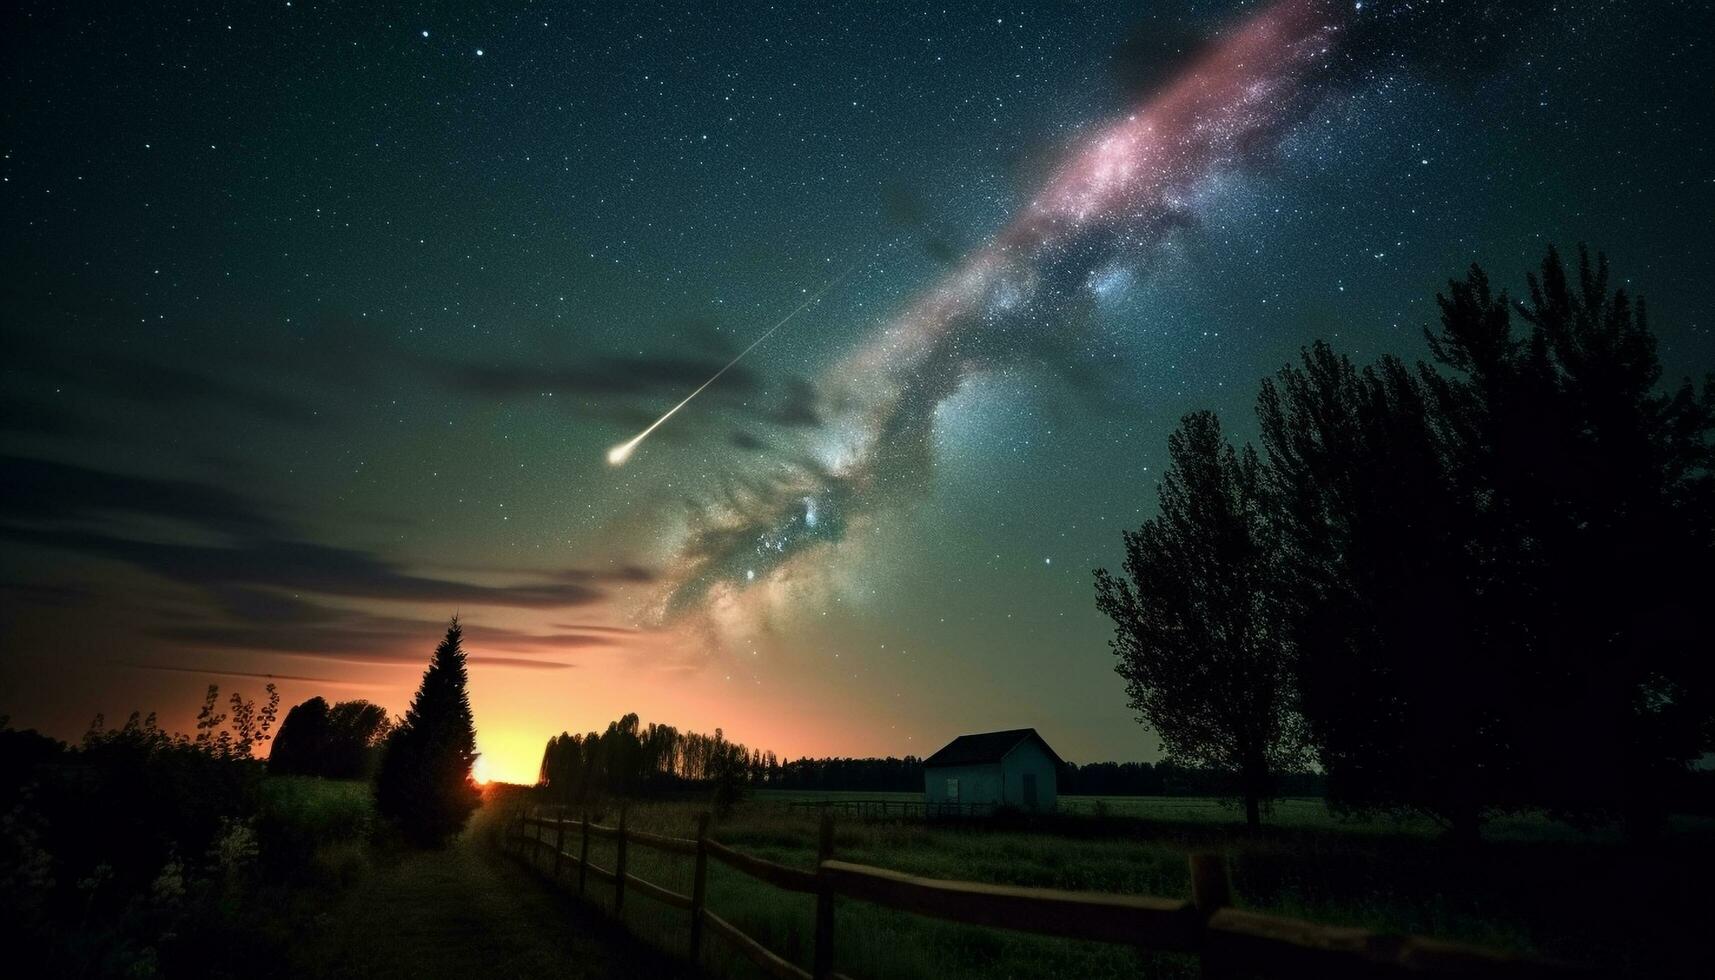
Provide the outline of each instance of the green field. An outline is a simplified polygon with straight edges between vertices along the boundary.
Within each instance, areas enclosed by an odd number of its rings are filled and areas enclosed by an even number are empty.
[[[1239,826],[1243,824],[1243,812],[1234,802],[1208,797],[1059,796],[1060,812],[1162,822]],[[1412,815],[1396,818],[1385,816],[1348,817],[1331,814],[1321,798],[1291,798],[1274,801],[1264,820],[1271,827],[1434,838],[1442,835],[1445,829],[1427,817]],[[1619,842],[1619,833],[1613,828],[1581,830],[1538,814],[1500,816],[1484,827],[1484,839],[1496,842]],[[756,803],[786,804],[822,801],[880,801],[921,803],[921,793],[837,791],[781,791],[761,790],[750,797]],[[1715,833],[1715,819],[1678,817],[1671,822],[1679,833]]]
[[[1646,862],[1598,834],[1581,835],[1536,817],[1496,828],[1498,840],[1475,852],[1458,849],[1418,822],[1337,821],[1315,800],[1288,801],[1277,806],[1270,829],[1247,836],[1236,812],[1210,799],[1118,798],[1103,801],[1111,814],[1139,818],[1122,836],[987,830],[979,823],[951,826],[843,819],[837,822],[836,853],[843,859],[942,878],[1178,897],[1188,897],[1187,855],[1194,850],[1220,850],[1229,856],[1237,905],[1326,922],[1450,939],[1610,965],[1633,975],[1665,975],[1681,969],[1673,960],[1702,920],[1695,903],[1652,907],[1614,900],[1617,888],[1652,894],[1692,894],[1711,868],[1711,839],[1704,824],[1679,835],[1677,863]],[[1194,976],[1197,964],[1178,957],[959,926],[842,899],[837,915],[836,968],[856,977],[1034,976]],[[817,814],[790,802],[814,799],[918,799],[912,794],[759,793],[714,827],[713,837],[753,854],[804,868],[814,863]],[[812,936],[811,899],[770,888],[722,865],[711,864],[708,906],[792,961],[808,965]],[[667,951],[685,948],[685,915],[637,896],[626,902],[630,928]],[[628,808],[629,827],[690,837],[700,803],[635,803]],[[633,847],[629,872],[675,890],[690,891],[690,860]],[[705,964],[719,975],[750,975],[748,965],[711,939]],[[611,869],[614,843],[595,838],[591,857]],[[619,814],[613,806],[592,810],[592,818],[612,824]],[[611,889],[590,881],[595,900],[611,904]]]

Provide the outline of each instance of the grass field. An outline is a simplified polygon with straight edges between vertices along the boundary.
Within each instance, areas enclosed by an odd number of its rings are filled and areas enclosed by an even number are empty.
[[[1603,834],[1579,834],[1541,819],[1524,818],[1496,828],[1495,841],[1472,853],[1440,840],[1433,826],[1411,821],[1338,821],[1315,800],[1285,801],[1263,834],[1247,835],[1238,814],[1210,799],[1116,798],[1102,802],[1128,831],[1119,836],[984,829],[980,823],[955,826],[839,820],[835,848],[840,858],[936,877],[1177,897],[1188,896],[1187,855],[1194,850],[1221,850],[1230,858],[1237,905],[1321,921],[1450,939],[1597,963],[1640,977],[1693,972],[1683,958],[1704,923],[1701,884],[1715,867],[1707,824],[1695,825],[1675,836],[1671,860],[1623,849]],[[837,914],[836,968],[857,977],[1041,976],[1195,976],[1196,964],[1183,958],[953,925],[844,900]],[[711,863],[708,906],[796,963],[808,965],[812,933],[810,898],[777,891],[726,867]],[[817,814],[786,803],[821,798],[886,798],[881,794],[760,794],[715,826],[712,835],[747,852],[804,868],[813,865]],[[638,934],[672,952],[685,948],[685,915],[638,897],[627,902],[627,921]],[[627,821],[633,828],[690,837],[700,802],[632,804]],[[635,847],[629,854],[630,872],[679,891],[689,891],[690,861]],[[711,939],[706,964],[718,975],[750,975],[748,966]],[[614,844],[593,840],[592,859],[611,869]],[[591,896],[610,904],[611,889],[590,881]],[[618,818],[612,807],[591,814],[609,824]]]
[[[1058,806],[1062,812],[1161,822],[1241,826],[1244,812],[1232,801],[1203,797],[1072,796],[1059,796]],[[1351,833],[1438,838],[1445,830],[1429,818],[1415,815],[1396,818],[1385,816],[1349,817],[1332,815],[1321,798],[1289,798],[1275,801],[1264,821],[1273,828],[1336,830]],[[1614,827],[1581,830],[1538,814],[1500,816],[1484,827],[1484,839],[1495,842],[1619,842],[1621,836]],[[833,800],[880,800],[921,803],[921,793],[836,791],[761,791],[752,794],[753,802],[779,804]],[[1671,821],[1676,833],[1715,834],[1715,819],[1681,816]]]

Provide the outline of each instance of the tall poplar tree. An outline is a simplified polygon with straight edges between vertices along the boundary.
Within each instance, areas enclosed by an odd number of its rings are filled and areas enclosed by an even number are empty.
[[[1280,578],[1280,548],[1270,520],[1266,480],[1261,462],[1249,446],[1240,454],[1226,441],[1214,412],[1188,414],[1167,442],[1172,464],[1158,488],[1159,514],[1125,536],[1124,578],[1099,568],[1095,573],[1098,607],[1116,623],[1112,644],[1133,710],[1158,735],[1168,761],[1227,772],[1243,800],[1248,826],[1259,826],[1263,803],[1274,796],[1276,773],[1295,766],[1301,758],[1300,727],[1292,706],[1292,666]]]

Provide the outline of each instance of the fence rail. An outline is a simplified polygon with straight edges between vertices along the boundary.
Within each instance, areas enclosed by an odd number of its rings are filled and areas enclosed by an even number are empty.
[[[552,857],[554,879],[575,868],[580,896],[588,874],[615,885],[614,912],[621,915],[627,891],[691,912],[689,957],[697,963],[705,930],[721,938],[769,975],[786,980],[848,980],[833,971],[834,900],[836,896],[954,922],[1199,956],[1204,977],[1314,976],[1331,977],[1490,977],[1507,980],[1585,975],[1591,972],[1574,965],[1416,937],[1394,936],[1230,908],[1226,863],[1219,855],[1195,854],[1190,857],[1191,901],[928,878],[833,859],[832,810],[823,810],[816,868],[808,871],[742,853],[707,837],[707,817],[699,818],[697,838],[680,838],[626,829],[623,809],[617,827],[523,811],[508,838],[525,858],[540,868],[544,850]],[[812,969],[804,970],[705,907],[707,860],[711,858],[772,886],[817,897]],[[692,895],[679,893],[624,871],[628,844],[695,858]],[[589,860],[588,843],[592,837],[617,841],[615,869],[602,868]],[[566,848],[569,833],[579,835],[577,854]]]
[[[968,818],[990,816],[996,812],[997,803],[969,803],[874,799],[788,800],[786,807],[796,809],[811,809],[823,812],[836,812],[864,819],[899,819]]]
[[[792,867],[745,854],[711,840],[706,842],[709,855],[732,867],[767,883],[786,890],[810,893],[817,892],[819,881],[816,873]]]

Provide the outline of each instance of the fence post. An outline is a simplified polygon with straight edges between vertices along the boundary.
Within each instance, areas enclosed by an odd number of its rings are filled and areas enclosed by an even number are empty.
[[[834,828],[832,811],[823,811],[820,827],[818,849],[818,881],[817,885],[813,975],[817,980],[827,980],[833,972],[834,911],[833,894],[826,872],[821,869],[821,863],[833,858]]]
[[[1217,853],[1193,853],[1189,858],[1192,898],[1192,903],[1204,923],[1218,911],[1230,904],[1231,895],[1227,864],[1224,856]],[[1201,975],[1212,980],[1231,976],[1229,969],[1223,966],[1218,955],[1209,945],[1206,930],[1199,954]]]
[[[564,842],[566,819],[563,811],[558,815],[553,872],[554,881],[558,883],[562,872],[564,848]]]
[[[615,881],[614,914],[616,918],[622,918],[625,890],[626,864],[626,854],[627,850],[626,831],[627,815],[626,806],[622,804],[620,811],[618,824]]]
[[[1230,904],[1230,888],[1226,862],[1223,855],[1216,853],[1194,853],[1189,858],[1193,904],[1202,917],[1206,919],[1221,908]]]
[[[525,839],[528,816],[528,806],[527,804],[519,809],[520,818],[517,836],[518,842],[516,850],[522,856],[525,846]]]
[[[531,857],[532,863],[539,871],[541,864],[541,848],[544,842],[544,829],[539,817],[536,824],[535,844],[531,850]]]
[[[586,809],[582,816],[580,840],[580,857],[578,873],[578,894],[580,898],[584,896],[589,856],[589,817]]]
[[[694,873],[691,902],[691,914],[689,948],[689,958],[693,969],[699,964],[706,893],[707,849],[706,845],[709,815],[705,813],[698,816]]]

